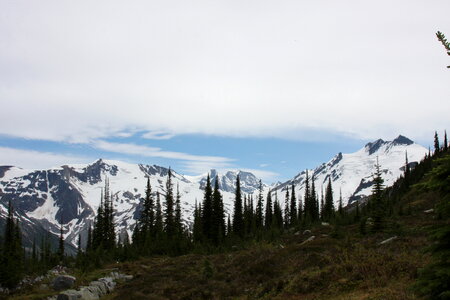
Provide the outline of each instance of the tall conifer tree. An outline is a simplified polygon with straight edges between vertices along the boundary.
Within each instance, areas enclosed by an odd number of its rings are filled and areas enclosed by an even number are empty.
[[[273,212],[272,207],[271,190],[269,190],[268,194],[267,194],[265,210],[265,225],[266,229],[270,228],[272,226]]]
[[[233,231],[237,236],[242,237],[243,237],[244,233],[243,212],[242,214],[242,199],[239,174],[238,176],[237,174],[236,184],[235,199],[234,205],[233,226]]]

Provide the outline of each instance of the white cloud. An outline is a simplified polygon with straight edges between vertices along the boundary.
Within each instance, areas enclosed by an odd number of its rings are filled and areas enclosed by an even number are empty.
[[[354,0],[346,1],[265,1],[251,2],[233,1],[135,1],[131,4],[120,1],[32,1],[18,0],[2,4],[0,25],[0,97],[3,118],[0,133],[27,138],[77,142],[86,142],[111,136],[122,136],[127,128],[136,128],[143,131],[158,131],[162,128],[171,134],[196,133],[233,136],[272,136],[288,138],[309,138],[320,130],[369,139],[404,134],[413,139],[429,138],[435,130],[449,129],[450,94],[448,56],[433,34],[439,29],[450,36],[448,17],[450,1],[438,0],[431,4],[417,0],[383,1],[371,2]]]
[[[140,137],[147,139],[161,140],[170,139],[176,135],[162,131],[150,131],[145,133]]]
[[[109,142],[98,140],[99,141],[92,142],[91,146],[95,148],[111,152],[126,154],[137,155],[148,157],[157,157],[171,159],[200,162],[215,164],[228,163],[233,161],[233,159],[217,156],[208,156],[194,155],[186,153],[162,150],[161,148],[138,145],[130,143],[121,143]]]
[[[269,166],[269,164],[263,163],[264,164],[260,164],[259,167],[263,168]]]
[[[11,165],[27,169],[46,169],[54,167],[58,167],[65,164],[88,163],[93,161],[93,159],[85,157],[81,157],[76,155],[64,154],[58,154],[50,152],[42,152],[30,150],[25,150],[14,148],[4,147],[0,147],[0,165]]]

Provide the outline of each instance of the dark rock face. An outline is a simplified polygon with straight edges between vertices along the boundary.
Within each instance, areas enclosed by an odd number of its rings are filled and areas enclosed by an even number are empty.
[[[9,171],[7,170],[11,169],[12,166],[0,166],[0,178],[1,178],[5,175],[6,171]]]
[[[368,153],[369,151],[369,155],[371,155],[377,151],[378,151],[380,147],[384,145],[386,142],[381,139],[379,139],[375,141],[370,143],[366,144],[365,148]]]
[[[400,135],[397,138],[392,141],[392,144],[395,145],[410,145],[414,143],[413,141],[404,136]]]

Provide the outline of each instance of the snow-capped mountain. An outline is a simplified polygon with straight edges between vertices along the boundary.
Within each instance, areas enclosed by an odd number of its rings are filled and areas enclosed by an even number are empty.
[[[62,221],[66,241],[74,246],[79,235],[86,236],[88,226],[92,224],[98,207],[100,203],[101,191],[104,187],[106,178],[108,178],[110,189],[113,193],[113,200],[118,233],[122,235],[126,233],[130,235],[140,211],[140,206],[144,196],[147,178],[150,178],[153,194],[160,193],[162,203],[164,202],[165,186],[169,169],[154,165],[131,164],[119,161],[100,160],[88,165],[67,165],[47,170],[27,170],[10,166],[0,166],[0,218],[4,218],[9,200],[13,203],[16,213],[21,219],[22,227],[32,235],[38,227],[41,231],[48,230],[56,236],[59,234],[59,225]],[[184,220],[187,225],[193,221],[193,213],[195,202],[203,200],[203,191],[206,181],[207,174],[196,176],[183,176],[172,170],[173,176],[174,189],[179,188]],[[235,188],[236,178],[239,173],[243,192],[251,194],[256,191],[259,185],[259,180],[251,173],[240,171],[227,171],[223,175],[212,169],[209,173],[214,184],[217,176],[223,196],[225,209],[231,212]]]
[[[380,165],[385,186],[391,186],[395,181],[404,171],[407,154],[409,166],[414,166],[424,157],[428,150],[422,146],[401,135],[392,141],[384,141],[380,139],[367,144],[363,148],[356,152],[348,154],[339,153],[326,163],[324,163],[312,170],[308,170],[309,177],[314,179],[316,190],[320,197],[321,189],[325,190],[329,177],[331,179],[334,195],[335,206],[338,203],[341,191],[344,205],[360,199],[371,194],[373,175],[377,158]],[[296,195],[304,196],[306,174],[306,170],[300,173],[293,178],[281,184],[276,185],[273,191],[278,198],[284,202],[284,196],[287,187],[295,186]]]
[[[87,229],[93,222],[100,201],[101,191],[108,177],[110,189],[113,193],[116,227],[120,235],[130,235],[140,211],[140,206],[144,197],[147,178],[150,178],[153,194],[160,193],[165,195],[165,185],[169,170],[163,167],[129,163],[101,159],[91,164],[83,165],[67,165],[46,170],[28,170],[10,166],[0,166],[0,227],[5,218],[8,201],[12,201],[16,215],[20,218],[25,237],[24,241],[30,245],[34,236],[38,238],[47,231],[53,234],[51,238],[56,239],[62,221],[65,240],[74,247],[79,234],[84,240],[87,235]],[[401,174],[405,164],[405,155],[407,151],[411,166],[422,159],[427,149],[400,135],[393,141],[378,140],[368,144],[359,151],[349,154],[338,154],[328,162],[308,171],[314,178],[318,193],[331,177],[334,190],[334,198],[337,203],[341,189],[345,204],[370,194],[375,163],[377,156],[381,165],[386,185],[391,185]],[[240,175],[242,192],[249,194],[258,193],[259,179],[251,173],[242,171],[227,171],[219,173],[214,169],[209,172],[213,185],[217,177],[222,193],[226,212],[232,212],[236,179]],[[186,176],[173,171],[174,179],[174,189],[179,188],[184,222],[189,225],[193,220],[193,212],[196,201],[202,201],[207,174],[196,176]],[[263,184],[264,194],[270,189],[277,195],[280,202],[284,202],[285,189],[294,183],[297,195],[303,196],[304,190],[305,170],[289,181],[269,186]],[[160,200],[164,202],[163,195]]]

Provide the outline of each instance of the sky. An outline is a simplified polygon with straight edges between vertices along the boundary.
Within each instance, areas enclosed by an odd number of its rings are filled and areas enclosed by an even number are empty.
[[[250,170],[267,182],[288,179],[301,171],[327,161],[339,152],[354,152],[370,141],[380,138],[390,140],[401,134],[425,146],[431,145],[434,132],[449,129],[450,95],[450,59],[434,34],[439,30],[450,36],[449,1],[321,1],[77,1],[43,1],[0,0],[0,165],[14,165],[26,168],[44,168],[71,163],[88,163],[100,158],[170,166],[182,174],[196,175],[214,168],[220,170],[235,169]]]

